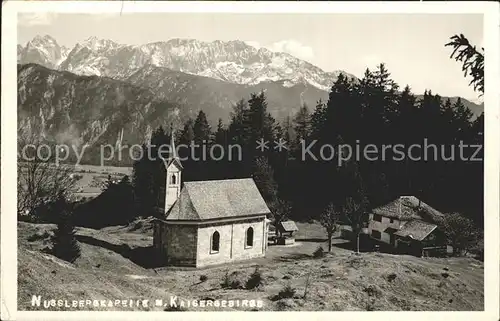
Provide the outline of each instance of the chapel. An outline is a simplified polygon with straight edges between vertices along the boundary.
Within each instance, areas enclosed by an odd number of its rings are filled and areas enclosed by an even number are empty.
[[[201,267],[251,259],[266,256],[269,221],[266,217],[271,213],[252,178],[182,182],[182,175],[183,167],[176,151],[173,134],[171,140],[171,155],[165,163],[166,168],[165,207],[160,216],[154,223],[154,231],[153,244],[158,254],[167,265]]]

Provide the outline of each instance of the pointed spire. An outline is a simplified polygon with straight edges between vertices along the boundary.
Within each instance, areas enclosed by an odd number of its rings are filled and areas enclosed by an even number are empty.
[[[179,159],[175,145],[175,137],[174,132],[173,125],[171,122],[171,127],[170,129],[171,135],[170,150],[171,148],[170,159],[169,161],[171,162],[175,159],[179,160]]]

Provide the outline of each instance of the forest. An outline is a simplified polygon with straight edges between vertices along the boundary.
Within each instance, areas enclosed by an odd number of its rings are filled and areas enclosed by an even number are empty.
[[[408,86],[401,89],[394,81],[383,63],[374,70],[367,69],[360,82],[349,81],[341,75],[332,86],[328,101],[318,101],[316,106],[303,105],[297,113],[279,121],[268,114],[265,91],[243,98],[235,105],[228,124],[220,119],[217,128],[211,128],[202,109],[195,119],[188,119],[182,128],[175,132],[176,143],[189,145],[192,141],[201,145],[241,146],[242,158],[202,159],[199,151],[186,148],[178,151],[183,160],[183,181],[223,179],[253,177],[261,193],[271,208],[287,206],[290,210],[289,216],[298,220],[318,219],[322,211],[330,204],[341,207],[347,198],[354,199],[369,210],[402,195],[414,195],[443,212],[460,212],[472,219],[479,226],[483,226],[483,148],[467,148],[460,152],[458,145],[483,146],[484,114],[474,119],[470,110],[458,99],[453,103],[428,90],[419,100]],[[136,214],[147,215],[164,205],[165,168],[162,160],[144,157],[133,164],[133,176],[127,183],[133,191]],[[310,146],[310,154],[320,155],[320,147],[328,144],[332,146],[348,145],[362,149],[371,144],[381,151],[384,145],[423,146],[412,151],[413,158],[396,156],[394,149],[385,151],[385,159],[355,157],[343,162],[338,161],[339,154],[326,158],[303,157],[304,146]],[[171,128],[159,127],[154,132],[149,146],[143,145],[145,155],[148,148],[153,150],[153,155],[158,155],[155,145],[170,144]],[[270,143],[268,149],[256,149],[256,142],[262,138]],[[273,143],[281,139],[286,142],[286,149],[276,150]],[[436,145],[437,149],[423,149],[424,140],[427,145]],[[427,158],[416,161],[424,152]]]

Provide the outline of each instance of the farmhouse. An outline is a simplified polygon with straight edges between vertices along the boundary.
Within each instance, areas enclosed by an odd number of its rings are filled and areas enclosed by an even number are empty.
[[[264,256],[267,248],[267,237],[269,222],[266,217],[270,211],[257,188],[252,178],[205,181],[197,181],[181,183],[181,176],[183,168],[175,151],[175,146],[172,138],[171,144],[173,152],[166,166],[166,180],[165,209],[160,218],[155,221],[154,228],[154,246],[160,256],[165,259],[167,265],[175,265],[200,267],[250,259]]]
[[[368,229],[371,238],[384,244],[388,244],[399,251],[419,255],[423,255],[425,251],[446,247],[444,234],[438,228],[436,221],[443,217],[444,215],[413,196],[402,196],[397,199],[389,203],[372,210],[369,216],[369,222]]]

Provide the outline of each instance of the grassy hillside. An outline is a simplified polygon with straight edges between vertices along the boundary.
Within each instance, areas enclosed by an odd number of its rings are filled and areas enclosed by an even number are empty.
[[[39,250],[50,245],[49,237],[54,225],[18,222],[19,243],[18,258],[18,300],[19,310],[32,310],[37,308],[31,306],[32,295],[42,295],[42,298],[75,300],[88,299],[130,299],[169,300],[170,294],[186,299],[258,299],[264,302],[263,310],[452,310],[482,310],[484,297],[483,263],[472,259],[460,258],[421,258],[375,253],[364,253],[357,255],[339,245],[334,247],[332,253],[323,258],[313,258],[311,254],[320,244],[324,246],[324,233],[318,224],[300,224],[296,245],[287,247],[270,246],[266,258],[254,260],[250,262],[195,270],[175,268],[148,268],[146,257],[151,257],[152,232],[150,221],[142,220],[126,226],[109,227],[101,230],[78,228],[77,234],[82,250],[82,256],[72,265]],[[257,265],[262,274],[265,284],[258,290],[246,290],[244,284]],[[231,279],[242,282],[242,288],[232,289],[221,288],[225,273],[231,274]],[[277,295],[287,284],[296,290],[292,298],[278,298]],[[303,299],[305,284],[309,277],[308,297]],[[189,308],[188,310],[220,310],[222,308]],[[145,310],[164,310],[153,307]],[[92,310],[106,309],[88,307]]]

